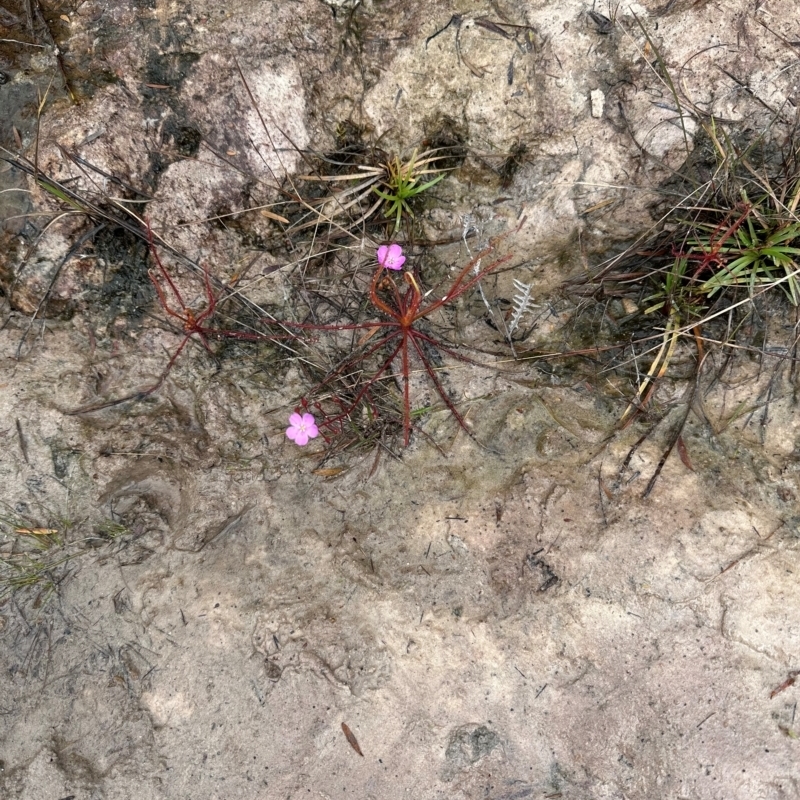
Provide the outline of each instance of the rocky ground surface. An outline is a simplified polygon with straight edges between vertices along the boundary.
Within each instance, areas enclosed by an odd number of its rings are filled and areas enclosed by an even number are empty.
[[[643,495],[664,451],[660,432],[629,453],[646,428],[615,429],[628,400],[610,375],[510,363],[501,370],[451,364],[447,381],[475,436],[470,439],[444,411],[428,415],[399,459],[375,450],[328,462],[321,438],[300,450],[285,439],[286,418],[304,390],[299,366],[262,345],[212,342],[218,363],[193,339],[159,390],[141,400],[75,415],[73,410],[153,384],[185,336],[165,316],[147,276],[147,246],[116,228],[88,239],[86,217],[18,170],[0,171],[2,314],[0,396],[2,558],[20,568],[17,590],[0,599],[0,795],[8,800],[250,798],[670,798],[783,800],[800,796],[798,549],[800,545],[800,436],[789,375],[764,358],[743,357],[707,392],[685,430],[686,458],[671,455],[651,493]],[[497,248],[510,267],[484,281],[489,299],[509,301],[516,277],[549,309],[518,347],[531,348],[575,312],[558,287],[654,226],[669,176],[685,161],[702,123],[747,136],[768,128],[791,135],[800,99],[800,23],[795,0],[640,3],[592,8],[582,2],[270,0],[228,2],[10,3],[1,23],[0,143],[75,192],[142,201],[157,236],[222,281],[242,273],[241,294],[263,305],[284,303],[303,255],[265,246],[280,224],[268,214],[235,212],[276,202],[276,188],[309,170],[299,151],[331,152],[349,129],[406,156],[426,140],[466,146],[468,158],[431,191],[418,222],[453,268],[468,262],[466,228],[480,241],[508,232]],[[481,319],[481,299],[459,303],[465,337],[478,344],[504,343]],[[204,285],[166,254],[190,306],[203,307]],[[792,337],[785,305],[769,330]],[[350,247],[371,272],[372,244]],[[27,572],[13,556],[31,551]]]

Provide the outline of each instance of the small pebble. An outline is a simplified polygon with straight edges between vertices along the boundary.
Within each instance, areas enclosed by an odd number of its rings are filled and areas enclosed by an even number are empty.
[[[591,113],[593,118],[602,118],[604,109],[605,99],[604,93],[600,90],[593,90],[590,95]]]

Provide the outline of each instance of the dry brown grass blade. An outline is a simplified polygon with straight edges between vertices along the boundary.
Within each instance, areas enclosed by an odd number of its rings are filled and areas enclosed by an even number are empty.
[[[663,377],[667,370],[681,332],[680,322],[677,313],[672,313],[669,319],[663,335],[663,341],[645,377],[640,383],[635,398],[628,406],[620,419],[619,426],[623,428],[630,424],[636,413],[642,410],[646,405],[656,385],[657,381]]]

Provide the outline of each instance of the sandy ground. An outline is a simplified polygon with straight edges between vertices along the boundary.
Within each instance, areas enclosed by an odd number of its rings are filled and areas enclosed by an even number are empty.
[[[459,366],[451,375],[476,439],[466,436],[445,413],[432,413],[412,442],[401,458],[354,456],[339,475],[325,474],[321,439],[300,450],[284,439],[286,417],[303,390],[299,371],[243,344],[216,365],[191,342],[161,389],[145,400],[77,416],[66,411],[152,383],[183,337],[166,326],[144,272],[139,296],[102,290],[127,244],[79,255],[61,270],[47,311],[28,325],[54,271],[84,229],[80,214],[56,220],[27,253],[30,214],[55,202],[21,175],[2,173],[3,185],[32,191],[4,193],[3,326],[0,332],[0,485],[5,557],[24,526],[57,532],[40,580],[0,601],[0,795],[4,800],[262,798],[578,798],[778,800],[800,797],[800,717],[796,717],[800,644],[798,589],[800,437],[791,388],[749,358],[704,396],[704,416],[692,415],[684,435],[694,471],[673,454],[649,497],[642,496],[663,452],[657,435],[625,459],[643,428],[612,433],[626,403],[606,383],[522,366],[506,373]],[[590,10],[582,3],[319,2],[132,2],[66,4],[51,18],[78,106],[57,86],[41,120],[39,159],[44,171],[86,192],[97,179],[65,159],[59,145],[153,197],[147,212],[172,246],[226,279],[253,256],[253,243],[273,222],[265,218],[246,229],[196,221],[271,198],[267,183],[304,170],[295,147],[330,150],[343,120],[362,126],[387,149],[407,153],[446,117],[473,155],[440,186],[422,221],[429,235],[455,236],[445,258],[465,264],[464,216],[485,236],[515,230],[500,246],[515,268],[486,283],[490,296],[508,298],[512,276],[524,280],[559,313],[556,289],[609,248],[648,229],[663,180],[686,159],[684,139],[712,114],[736,131],[792,125],[798,101],[800,19],[794,0],[646,3]],[[34,134],[29,102],[60,74],[50,48],[6,64],[0,95],[31,153]],[[245,291],[263,303],[284,296],[277,255],[263,251]],[[528,153],[506,186],[497,175],[506,155],[521,141]],[[680,89],[685,116],[682,128],[653,45]],[[771,398],[759,417],[735,412],[767,387]]]

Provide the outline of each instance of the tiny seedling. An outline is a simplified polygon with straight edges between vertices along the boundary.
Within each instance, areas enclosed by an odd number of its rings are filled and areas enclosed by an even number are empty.
[[[388,218],[395,217],[395,232],[400,228],[402,214],[406,213],[413,218],[414,214],[409,204],[410,200],[439,183],[444,177],[444,173],[440,172],[433,178],[422,183],[419,182],[426,176],[436,172],[431,166],[436,160],[435,151],[428,151],[418,158],[416,151],[407,162],[402,162],[397,156],[385,165],[385,174],[382,179],[384,190],[374,185],[373,190],[387,204],[383,215]]]
[[[800,289],[796,259],[800,251],[794,244],[800,244],[800,222],[777,218],[750,204],[743,191],[744,214],[732,228],[728,239],[718,245],[714,243],[715,228],[708,233],[709,225],[701,226],[692,247],[702,253],[716,248],[716,268],[700,287],[700,291],[710,298],[720,291],[732,287],[746,287],[752,297],[756,290],[779,286],[793,306],[800,305]]]
[[[303,206],[316,208],[315,218],[297,225],[294,230],[318,225],[320,218],[339,224],[339,220],[344,217],[347,229],[354,229],[368,220],[383,206],[385,218],[394,219],[394,232],[400,228],[404,214],[413,218],[412,200],[441,181],[445,176],[445,169],[440,166],[447,156],[446,148],[433,148],[418,154],[416,150],[408,160],[402,160],[399,156],[387,157],[380,164],[357,164],[353,173],[351,163],[348,171],[343,174],[301,176],[300,180],[337,184],[348,184],[346,188],[340,189],[313,201],[304,201]]]
[[[73,554],[66,553],[61,529],[37,525],[30,520],[13,513],[2,512],[0,516],[0,603],[16,592],[36,587],[40,589],[37,604],[42,605],[56,589],[59,580],[57,568],[70,559]]]

